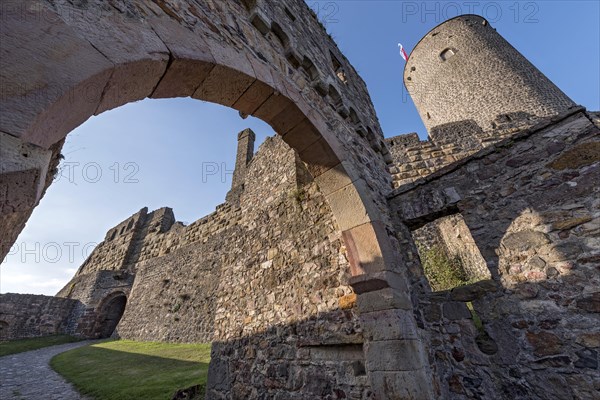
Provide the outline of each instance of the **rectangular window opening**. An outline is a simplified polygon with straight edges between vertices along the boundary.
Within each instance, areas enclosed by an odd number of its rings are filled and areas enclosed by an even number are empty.
[[[417,246],[424,274],[434,292],[449,290],[461,286],[472,284],[482,280],[491,279],[491,274],[486,262],[479,250],[461,214],[454,214],[439,218],[412,231],[413,238]]]

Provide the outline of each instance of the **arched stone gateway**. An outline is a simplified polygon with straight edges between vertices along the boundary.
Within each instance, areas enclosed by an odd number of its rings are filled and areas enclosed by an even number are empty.
[[[102,302],[97,311],[98,314],[95,327],[94,326],[95,333],[98,338],[107,338],[112,336],[125,310],[127,299],[126,295],[120,291],[107,296]]]
[[[214,343],[207,390],[208,399],[267,398],[303,399],[310,398],[396,399],[469,398],[588,399],[597,398],[599,285],[598,262],[600,147],[600,117],[576,106],[520,57],[505,60],[507,45],[480,17],[461,16],[440,25],[416,47],[408,60],[406,84],[417,97],[409,82],[431,86],[456,72],[474,70],[485,75],[467,74],[472,89],[447,91],[444,98],[429,90],[416,101],[430,131],[431,142],[420,142],[416,134],[388,139],[389,154],[364,84],[302,0],[246,0],[125,0],[103,1],[31,0],[2,5],[0,31],[0,210],[1,254],[5,255],[53,177],[65,135],[91,116],[139,99],[187,96],[221,104],[267,121],[279,135],[257,158],[270,156],[268,167],[259,170],[260,162],[248,164],[247,180],[272,172],[275,151],[290,152],[294,181],[305,168],[314,178],[312,207],[302,208],[302,195],[284,193],[298,214],[287,213],[287,205],[230,230],[248,241],[231,241],[225,253],[221,236],[170,253],[172,241],[184,230],[195,239],[224,220],[216,218],[165,232],[176,223],[171,209],[141,210],[113,230],[60,295],[80,304],[49,298],[32,301],[20,295],[1,295],[0,308],[12,330],[22,321],[24,329],[53,326],[58,309],[74,308],[65,330],[80,328],[84,337],[102,309],[111,310],[104,319],[114,324],[125,299],[109,299],[98,309],[94,304],[112,290],[126,292],[129,303],[119,331],[138,330],[136,310],[145,309],[149,336],[177,340],[187,332],[165,335],[179,317],[197,312],[193,298],[221,293],[204,330]],[[447,216],[464,221],[457,237],[472,236],[471,250],[478,250],[492,279],[432,294],[410,232],[433,223],[442,230]],[[531,90],[495,89],[486,82],[505,82],[473,57],[486,51],[513,76],[525,76]],[[206,248],[215,258],[195,276],[179,266],[195,262]],[[318,292],[336,276],[346,284],[352,285],[324,300]],[[149,240],[144,259],[153,275],[129,266],[139,261],[141,238]],[[472,98],[482,98],[487,106],[483,115],[465,107]],[[241,196],[250,206],[264,200],[251,190]],[[228,204],[216,216],[237,215],[239,210]],[[335,242],[316,264],[309,256]],[[287,237],[273,235],[264,240],[254,227],[269,235],[274,226]],[[249,149],[251,134],[241,134],[242,149]],[[348,255],[350,275],[327,266],[345,266]],[[213,285],[203,292],[197,282],[203,278]],[[233,256],[219,272],[222,253]],[[243,252],[252,256],[245,264],[234,256]],[[247,279],[251,267],[263,280]],[[327,241],[303,242],[318,235]],[[258,298],[271,307],[255,307]],[[290,308],[282,312],[281,297]],[[249,303],[238,300],[249,292]],[[508,82],[522,87],[520,78]]]
[[[5,340],[7,340],[9,337],[9,324],[5,321],[1,321],[0,319],[0,341]]]
[[[2,6],[1,49],[2,100],[0,104],[0,122],[2,162],[1,191],[8,194],[0,205],[0,229],[5,232],[0,253],[4,256],[51,181],[65,135],[93,115],[142,98],[191,97],[228,106],[268,122],[299,155],[328,201],[346,244],[351,267],[353,289],[359,294],[359,305],[365,317],[366,365],[372,388],[378,398],[429,398],[430,388],[427,365],[413,316],[396,240],[387,234],[391,227],[385,196],[392,185],[384,163],[390,160],[366,86],[302,0],[192,2],[143,0],[106,2],[100,0],[84,2],[30,0]],[[377,325],[391,319],[404,321],[402,332],[386,332]]]

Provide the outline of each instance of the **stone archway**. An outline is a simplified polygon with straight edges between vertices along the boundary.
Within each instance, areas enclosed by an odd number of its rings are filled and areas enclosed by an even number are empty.
[[[9,337],[9,325],[6,321],[0,320],[0,341],[7,340]]]
[[[117,292],[106,297],[98,308],[96,321],[94,329],[94,335],[98,338],[106,338],[111,337],[124,313],[127,301],[127,298],[125,294],[121,292]]]
[[[398,246],[388,233],[391,228],[385,196],[391,187],[384,159],[389,156],[365,85],[303,1],[247,1],[193,2],[136,0],[110,3],[97,0],[74,5],[66,1],[27,0],[2,11],[1,77],[4,94],[0,103],[0,128],[2,161],[0,192],[8,194],[0,205],[0,230],[6,233],[0,251],[4,257],[52,179],[62,141],[70,131],[93,115],[142,98],[188,97],[218,103],[264,120],[300,155],[328,201],[344,238],[350,260],[353,286],[366,319],[364,329],[378,331],[385,320],[402,321],[402,333],[367,335],[373,340],[366,348],[368,370],[375,392],[393,399],[404,393],[417,398],[429,396],[427,365],[417,334]],[[332,69],[330,54],[342,65]],[[391,354],[388,360],[379,361],[381,353]],[[336,71],[344,71],[343,82]]]
[[[256,54],[260,44],[239,50],[243,36],[236,38],[239,43],[227,43],[208,26],[196,24],[192,31],[170,14],[157,15],[141,21],[95,2],[81,9],[60,1],[55,8],[41,0],[26,2],[15,10],[6,10],[2,46],[2,83],[6,90],[1,103],[0,132],[3,132],[3,155],[11,161],[2,171],[13,175],[5,181],[9,191],[20,198],[2,208],[2,214],[32,208],[45,190],[48,164],[52,156],[47,150],[61,142],[71,130],[92,116],[127,103],[145,98],[191,97],[224,105],[264,120],[299,154],[327,197],[340,226],[351,243],[348,247],[352,255],[353,275],[382,271],[393,264],[383,224],[385,218],[373,200],[381,195],[367,186],[388,185],[387,179],[371,179],[375,173],[385,177],[383,159],[365,150],[360,151],[343,143],[363,134],[364,126],[355,126],[329,107],[327,97],[318,96],[318,82],[297,83]],[[236,4],[229,4],[230,12],[248,14]],[[354,94],[357,99],[371,104],[366,92]],[[21,196],[10,185],[20,186]],[[372,121],[375,113],[362,117]],[[382,171],[373,169],[378,163]],[[30,187],[22,188],[25,181]],[[248,28],[255,28],[247,21]]]

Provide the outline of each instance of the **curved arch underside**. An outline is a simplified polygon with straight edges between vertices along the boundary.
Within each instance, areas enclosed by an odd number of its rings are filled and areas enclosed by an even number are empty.
[[[377,322],[376,314],[394,308],[411,308],[396,241],[387,233],[392,231],[385,196],[391,188],[390,175],[385,169],[385,158],[389,157],[378,122],[365,85],[302,0],[254,1],[185,2],[140,0],[108,2],[97,0],[75,5],[65,0],[49,1],[29,0],[3,11],[0,51],[0,77],[4,91],[0,104],[0,129],[3,165],[0,189],[9,194],[0,206],[0,229],[8,233],[0,249],[5,254],[51,181],[51,172],[63,140],[70,131],[92,116],[127,103],[147,98],[189,97],[221,104],[264,120],[295,150],[306,164],[332,209],[345,242],[350,260],[353,286],[371,319],[365,330]],[[429,396],[423,353],[416,338],[402,338],[391,335],[365,348],[367,360],[377,360],[384,344],[418,361],[406,369],[395,367],[396,359],[381,370],[380,363],[366,363],[373,390],[384,398],[396,398],[389,390],[424,398]],[[384,382],[394,379],[393,390]],[[397,386],[409,376],[411,382]]]
[[[59,1],[55,8],[43,1],[30,1],[8,15],[3,27],[2,56],[2,80],[8,91],[1,104],[0,131],[19,138],[21,142],[46,149],[59,142],[73,129],[92,116],[127,103],[145,98],[191,97],[224,105],[264,120],[299,154],[327,197],[342,231],[347,231],[346,237],[363,236],[370,230],[373,242],[367,249],[361,246],[362,240],[353,240],[350,247],[354,275],[384,270],[387,244],[379,245],[386,235],[377,222],[386,220],[374,202],[384,202],[382,194],[389,190],[389,177],[386,173],[382,156],[371,148],[373,138],[362,138],[363,122],[353,114],[353,119],[333,109],[340,106],[340,97],[319,96],[320,80],[334,79],[326,75],[312,82],[301,69],[291,76],[284,55],[295,49],[277,49],[250,24],[239,17],[234,23],[242,31],[233,36],[223,29],[219,30],[205,18],[197,18],[194,24],[173,16],[169,11],[156,11],[156,3],[145,1],[136,2],[136,9],[123,14],[101,2],[93,2],[84,8],[76,8],[66,1]],[[380,132],[367,91],[345,86],[347,99],[361,102],[356,108],[362,111],[362,121],[369,122],[366,130]],[[229,20],[231,13],[248,14],[236,4],[229,4],[230,10],[209,16]],[[264,54],[271,54],[273,61],[266,63]],[[36,201],[44,189],[37,187]],[[361,231],[353,233],[351,229],[363,226]],[[43,154],[40,165],[49,157]]]

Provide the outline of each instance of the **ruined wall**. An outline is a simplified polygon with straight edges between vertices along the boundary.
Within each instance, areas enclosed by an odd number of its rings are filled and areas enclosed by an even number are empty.
[[[98,270],[91,265],[91,271],[80,270],[66,286],[57,293],[56,297],[76,300],[78,302],[68,317],[67,326],[67,332],[72,335],[87,338],[97,338],[101,331],[103,322],[100,308],[104,300],[115,294],[120,293],[128,296],[136,276],[125,269],[117,270]]]
[[[521,132],[429,176],[397,189],[389,200],[399,220],[414,228],[458,209],[491,271],[493,280],[432,295],[420,282],[424,278],[415,264],[408,267],[412,273],[414,301],[419,304],[420,325],[429,335],[430,355],[440,382],[439,394],[444,398],[591,399],[597,395],[598,351],[600,332],[600,282],[597,268],[600,245],[599,181],[600,173],[600,132],[597,116],[577,112],[558,116],[534,128]],[[477,318],[473,319],[465,302],[472,302]]]
[[[369,395],[362,344],[363,339],[355,305],[355,296],[348,284],[349,268],[341,236],[328,206],[314,183],[297,184],[297,179],[302,180],[302,165],[296,164],[296,154],[278,149],[282,144],[266,143],[275,149],[257,153],[248,173],[248,182],[255,182],[242,197],[241,206],[245,213],[237,232],[225,246],[217,297],[213,348],[212,385],[208,387],[208,398],[253,398],[262,395],[272,398],[302,399],[307,398],[363,398]],[[286,163],[279,162],[281,155],[286,155]]]
[[[296,151],[318,184],[335,215],[344,241],[352,244],[348,249],[352,273],[362,292],[370,292],[370,313],[383,312],[384,305],[376,301],[384,294],[409,308],[401,262],[390,234],[392,228],[385,197],[391,187],[391,180],[385,168],[385,159],[389,157],[378,122],[365,85],[303,0],[215,1],[161,1],[139,0],[107,2],[96,0],[82,2],[66,0],[32,0],[9,15],[2,28],[0,45],[6,60],[8,95],[0,104],[1,111],[0,130],[29,143],[45,148],[63,139],[67,133],[91,116],[133,101],[145,98],[189,97],[221,104],[264,120]],[[428,395],[427,367],[418,337],[376,336],[377,343],[365,347],[366,358],[371,358],[370,378],[381,381],[373,387],[407,395]],[[404,351],[418,356],[402,358],[389,357],[380,363],[379,354]],[[31,80],[30,71],[42,71],[37,82]],[[26,190],[13,184],[10,190],[20,193]],[[56,52],[69,56],[56,58]],[[390,381],[393,389],[383,384]],[[414,325],[414,319],[405,322]]]
[[[364,340],[356,309],[356,297],[349,285],[349,266],[341,235],[327,202],[296,153],[278,137],[268,138],[248,165],[239,205],[223,204],[212,214],[187,226],[175,224],[165,232],[150,231],[139,241],[143,244],[135,262],[121,272],[136,271],[126,310],[116,330],[118,336],[126,339],[177,342],[213,342],[213,385],[208,389],[213,397],[253,398],[261,395],[294,399],[327,397],[363,399],[371,396],[367,379],[363,344]],[[105,297],[108,292],[97,289],[110,286],[108,281],[92,281],[100,259],[91,257],[72,282],[71,297],[81,298],[89,304],[99,304],[95,299]],[[102,271],[109,281],[116,271]],[[105,251],[106,245],[98,245],[98,251]],[[127,226],[131,218],[116,227]]]
[[[9,293],[7,294],[0,294],[0,340],[7,340],[61,334],[67,333],[68,323],[68,318],[74,308],[78,304],[76,300],[65,299],[47,296],[39,295],[15,294]]]
[[[138,260],[141,251],[147,240],[151,239],[154,233],[161,233],[169,230],[175,222],[175,218],[171,209],[167,207],[148,213],[148,209],[144,208],[129,218],[108,231],[103,241],[93,251],[79,269],[76,275],[105,270],[114,270],[129,269],[133,271],[132,267]]]

